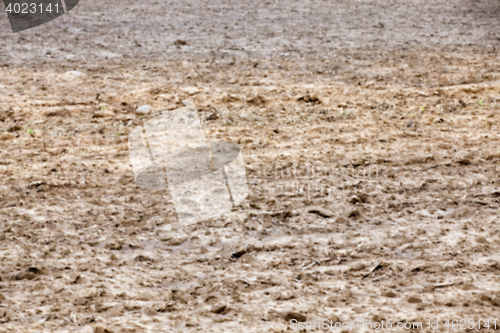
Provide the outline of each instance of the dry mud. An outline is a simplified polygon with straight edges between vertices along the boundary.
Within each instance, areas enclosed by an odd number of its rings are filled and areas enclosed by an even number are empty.
[[[397,323],[439,320],[441,332],[445,319],[497,319],[500,327],[499,184],[500,38],[498,1],[325,1],[114,1],[83,1],[70,14],[40,27],[13,35],[3,14],[0,21],[0,332],[290,332],[289,319],[306,321],[364,319]],[[182,106],[183,99],[196,103],[207,140],[237,142],[243,150],[251,194],[241,205],[222,216],[190,226],[179,226],[168,191],[143,190],[135,185],[128,155],[127,134],[146,120]],[[145,103],[153,107],[150,115],[139,117],[134,110]]]

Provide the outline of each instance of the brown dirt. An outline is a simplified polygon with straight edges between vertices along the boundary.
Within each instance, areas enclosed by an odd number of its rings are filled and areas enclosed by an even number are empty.
[[[500,307],[499,202],[500,38],[498,1],[297,1],[111,1],[85,1],[63,18],[20,34],[10,34],[6,14],[0,17],[0,332],[286,332],[289,320],[366,319],[396,322],[454,319],[495,319]],[[144,190],[135,186],[128,158],[127,134],[143,121],[180,106],[187,99],[197,104],[207,139],[239,143],[244,154],[251,194],[239,207],[221,217],[186,227],[178,226],[168,192]],[[134,113],[136,106],[150,104],[153,113],[141,118]]]

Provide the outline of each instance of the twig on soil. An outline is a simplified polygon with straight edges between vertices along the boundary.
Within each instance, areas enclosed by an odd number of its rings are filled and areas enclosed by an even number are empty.
[[[453,281],[446,283],[432,284],[425,286],[423,289],[424,292],[431,292],[438,288],[443,288],[453,286],[461,283],[461,281]]]
[[[317,264],[317,265],[321,265],[322,263],[327,262],[331,260],[331,258],[324,258],[326,259],[318,260],[317,260],[306,266],[301,269],[304,270],[309,268]]]
[[[300,266],[301,268],[305,266],[306,266],[306,265],[309,261],[309,259],[305,260],[305,262],[301,265]]]
[[[390,278],[391,276],[391,274],[387,274],[383,275],[379,277],[372,279],[372,282],[375,282],[385,280]]]
[[[369,270],[370,272],[371,273],[377,269],[377,268],[380,264],[380,258],[377,258],[377,259],[373,265],[371,266]]]
[[[203,79],[204,79],[204,77],[198,70],[194,69],[197,74]]]
[[[459,281],[453,281],[446,283],[434,284],[434,287],[437,288],[442,288],[451,286],[455,285],[459,283]]]
[[[377,269],[380,265],[380,258],[376,258],[378,259],[372,264],[368,270],[369,271],[362,276],[367,277]]]
[[[302,270],[308,269],[309,268],[315,265],[316,265],[317,262],[314,262],[302,268]]]
[[[82,179],[81,184],[85,185],[86,183],[86,177],[88,173],[88,171],[86,171]]]

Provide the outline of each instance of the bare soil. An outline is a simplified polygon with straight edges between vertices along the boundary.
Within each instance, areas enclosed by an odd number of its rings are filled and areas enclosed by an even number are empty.
[[[290,332],[289,319],[312,321],[361,319],[425,323],[438,320],[442,331],[445,319],[497,319],[500,328],[500,213],[500,132],[500,2],[491,0],[312,1],[150,1],[83,1],[66,16],[31,30],[12,35],[5,13],[0,16],[0,332]],[[207,140],[234,142],[242,147],[251,194],[240,206],[220,217],[189,226],[180,227],[168,191],[143,190],[135,185],[128,155],[127,135],[144,121],[182,106],[185,99],[197,105]],[[152,113],[141,117],[135,113],[137,106],[151,105]]]

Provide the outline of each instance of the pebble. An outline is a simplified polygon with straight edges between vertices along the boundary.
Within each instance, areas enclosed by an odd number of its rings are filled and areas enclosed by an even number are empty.
[[[499,159],[500,157],[500,152],[493,152],[495,153],[491,153],[486,157],[486,161],[487,160]]]
[[[83,306],[87,305],[88,301],[86,298],[82,297],[78,299],[75,303],[75,305],[79,306]]]
[[[151,111],[151,107],[148,105],[144,105],[139,107],[136,109],[136,114],[141,115],[146,115],[150,113]]]
[[[199,93],[199,89],[196,87],[183,87],[185,88],[181,88],[182,92],[183,92],[189,95],[194,95],[198,93]]]
[[[125,309],[123,305],[122,304],[118,304],[107,310],[107,314],[112,317],[116,317],[121,315],[124,311]]]
[[[196,108],[195,104],[193,104],[195,103],[189,100],[182,100],[183,105],[184,105],[189,108],[195,110]]]
[[[334,216],[334,213],[331,211],[327,209],[320,207],[310,207],[308,210],[309,213],[313,213],[319,215],[323,217],[329,217]]]
[[[336,218],[334,223],[337,224],[348,224],[349,222],[350,221],[346,218],[341,216]]]
[[[248,252],[247,251],[244,246],[238,246],[232,255],[233,258],[239,258]]]
[[[23,127],[19,124],[15,124],[11,126],[7,129],[8,131],[9,132],[15,132],[22,131],[23,129]]]
[[[67,78],[79,78],[84,76],[84,74],[82,72],[73,70],[74,71],[68,71],[63,74],[64,77]]]
[[[213,313],[220,314],[226,310],[227,306],[227,304],[218,304],[214,306],[211,311]]]
[[[476,242],[479,243],[484,244],[488,243],[487,239],[483,236],[479,236],[476,238]]]
[[[94,118],[98,118],[113,117],[115,114],[111,111],[101,111],[97,112],[94,112],[93,117]]]
[[[412,296],[408,298],[408,302],[413,304],[417,303],[421,303],[423,301],[419,298],[414,296]]]
[[[206,120],[214,120],[218,118],[217,112],[216,114],[215,112],[213,113],[206,118]]]
[[[5,132],[0,135],[0,141],[6,141],[14,139],[16,136],[14,134],[6,132]]]
[[[146,314],[148,316],[156,316],[158,314],[157,311],[151,308],[145,308],[144,310],[144,314]]]
[[[16,280],[34,280],[32,279],[36,278],[36,274],[28,271],[29,272],[22,272],[18,273],[15,277]]]
[[[29,184],[28,188],[33,189],[31,188],[36,188],[45,184],[45,182],[41,180],[39,181],[35,181]]]
[[[122,246],[121,242],[114,241],[106,244],[106,248],[112,250],[119,250],[123,247]]]
[[[285,321],[289,322],[290,321],[294,319],[298,321],[299,322],[304,322],[307,320],[307,316],[303,314],[297,312],[289,311],[291,312],[287,312],[284,317]]]
[[[395,292],[391,291],[388,291],[384,293],[383,292],[382,296],[390,298],[394,298],[398,296],[397,295]]]
[[[6,323],[10,321],[10,319],[9,312],[5,309],[0,308],[0,324]]]
[[[94,327],[94,333],[112,333],[114,332],[104,326],[100,325],[98,325]]]
[[[363,202],[362,201],[361,198],[356,195],[353,196],[349,199],[350,203],[354,204],[359,203]]]

